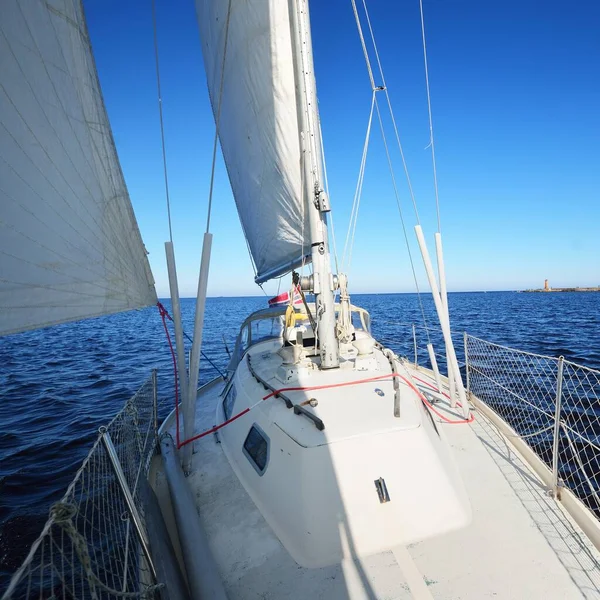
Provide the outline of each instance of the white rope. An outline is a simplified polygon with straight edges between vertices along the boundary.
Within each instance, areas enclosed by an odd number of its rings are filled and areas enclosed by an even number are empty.
[[[224,80],[226,59],[228,43],[228,38],[231,10],[231,0],[229,0],[225,26],[224,44],[223,57],[221,67],[221,73],[217,109],[217,113],[215,117],[215,133],[213,146],[213,150],[210,185],[209,192],[207,221],[206,232],[210,232],[210,223],[212,204],[214,181],[219,133],[220,120]]]
[[[354,196],[350,219],[344,247],[342,262],[344,272],[348,271],[350,267],[356,227],[362,191],[366,161],[368,151],[375,101],[376,90],[373,90],[371,106],[365,139],[357,183]]]
[[[427,97],[430,135],[430,143],[432,159],[433,172],[436,206],[438,226],[438,232],[441,232],[441,225],[438,188],[436,163],[435,154],[434,138],[432,120],[432,116],[428,70],[428,65],[424,21],[423,4],[422,0],[419,0],[421,24],[422,40],[424,60],[425,73]]]

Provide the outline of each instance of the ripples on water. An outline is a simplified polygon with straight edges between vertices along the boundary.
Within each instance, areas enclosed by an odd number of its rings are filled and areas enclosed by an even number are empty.
[[[0,338],[0,399],[2,410],[0,418],[0,590],[4,587],[8,577],[20,564],[47,517],[49,505],[60,498],[88,450],[99,426],[107,423],[156,367],[159,374],[159,397],[170,406],[173,401],[173,380],[171,359],[157,308],[142,310]],[[536,353],[558,356],[598,369],[600,365],[600,293],[573,293],[529,294],[509,292],[457,293],[448,295],[452,325],[454,332],[464,331],[493,342]],[[416,323],[420,358],[425,363],[427,339],[420,304],[415,294],[353,295],[352,302],[370,311],[374,335],[405,356],[414,356],[411,323]],[[231,350],[242,320],[253,311],[266,306],[265,297],[249,298],[211,298],[207,300],[203,350],[219,368],[225,368],[227,361],[223,336]],[[423,294],[422,303],[434,348],[442,348],[432,298]],[[184,329],[192,334],[195,300],[185,298],[182,302]],[[215,377],[215,370],[202,360],[200,383]],[[462,345],[457,337],[459,361],[463,360]]]

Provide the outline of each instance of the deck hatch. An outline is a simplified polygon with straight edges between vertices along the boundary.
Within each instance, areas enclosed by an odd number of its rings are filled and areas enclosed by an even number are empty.
[[[259,475],[263,475],[268,465],[269,455],[269,439],[259,426],[254,424],[251,428],[244,442],[243,448],[243,452]]]
[[[380,503],[386,503],[390,501],[390,497],[387,488],[384,478],[380,477],[380,478],[374,481]]]
[[[223,401],[223,408],[224,414],[226,419],[228,419],[232,416],[233,409],[237,395],[237,390],[236,392],[235,384],[232,384],[229,389]]]

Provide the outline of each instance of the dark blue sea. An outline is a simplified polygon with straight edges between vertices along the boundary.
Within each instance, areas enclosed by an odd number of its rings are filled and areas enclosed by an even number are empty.
[[[0,338],[0,586],[5,587],[8,577],[19,565],[46,520],[50,504],[60,498],[97,434],[98,427],[107,422],[146,379],[154,367],[158,369],[160,398],[165,408],[173,405],[173,375],[171,358],[158,310],[154,307],[147,309]],[[533,294],[510,292],[482,293],[451,293],[449,299],[452,327],[457,334],[464,331],[493,342],[537,353],[565,358],[600,370],[600,293],[571,293]],[[370,311],[374,335],[401,354],[412,358],[414,354],[411,323],[416,323],[420,362],[426,363],[426,337],[421,307],[416,294],[352,295],[352,302]],[[224,369],[228,363],[225,344],[232,348],[241,322],[250,313],[267,305],[265,297],[209,298],[207,302],[203,351],[218,369]],[[441,349],[441,339],[431,296],[422,295],[423,309],[435,349]],[[182,300],[184,327],[191,335],[195,300]],[[201,363],[200,382],[206,382],[218,373],[204,358]],[[462,343],[456,343],[459,362],[463,360]]]

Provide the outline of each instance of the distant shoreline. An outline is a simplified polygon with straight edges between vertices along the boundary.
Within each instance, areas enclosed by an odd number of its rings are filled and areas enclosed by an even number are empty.
[[[522,292],[527,293],[541,293],[564,292],[600,292],[600,287],[576,287],[574,288],[566,288],[534,289],[530,289],[522,290]]]
[[[540,289],[531,289],[521,290],[517,289],[491,290],[470,290],[448,291],[449,294],[476,294],[499,293],[525,293],[560,292],[600,292],[600,287],[580,287],[578,288],[552,288],[548,290]],[[355,292],[354,295],[359,296],[405,295],[416,295],[416,292]],[[212,299],[237,298],[265,298],[267,297],[253,294],[243,295],[222,295],[215,294],[206,297]],[[183,296],[181,300],[195,300],[196,298],[192,296]],[[162,300],[168,300],[171,298],[167,295],[162,295],[158,298]],[[422,290],[421,295],[429,295],[431,291],[423,292]]]

